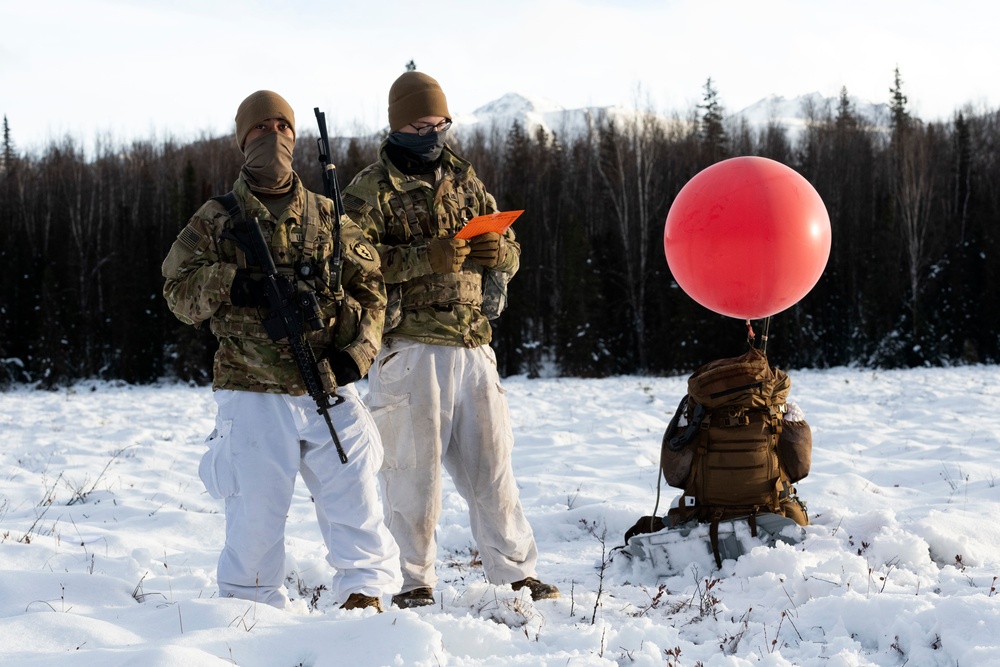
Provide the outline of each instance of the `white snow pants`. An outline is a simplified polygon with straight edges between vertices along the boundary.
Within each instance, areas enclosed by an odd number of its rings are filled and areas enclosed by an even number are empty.
[[[506,398],[500,384],[494,352],[487,344],[473,349],[425,344],[407,340],[394,340],[380,351],[370,372],[368,402],[383,439],[386,454],[381,476],[387,524],[400,547],[404,591],[436,585],[435,560],[437,548],[434,533],[442,508],[442,463],[470,508],[470,527],[489,583],[508,584],[535,575],[537,549],[532,530],[522,510],[511,464],[513,437]]]
[[[383,458],[380,437],[369,412],[352,384],[339,390],[344,401],[329,411],[349,463],[342,464],[326,423],[310,395],[294,396],[243,391],[217,390],[214,395],[218,406],[216,426],[198,473],[212,497],[225,498],[226,538],[217,569],[220,596],[253,600],[281,608],[287,601],[283,586],[285,574],[284,530],[298,472],[312,495],[319,526],[328,551],[327,562],[336,569],[330,592],[341,602],[354,592],[378,597],[398,592],[401,583],[397,546],[384,525],[376,475]]]

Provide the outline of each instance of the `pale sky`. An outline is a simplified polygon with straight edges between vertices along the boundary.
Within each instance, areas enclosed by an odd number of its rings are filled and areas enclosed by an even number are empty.
[[[662,112],[687,112],[700,101],[706,79],[711,77],[727,112],[736,112],[771,94],[792,97],[816,91],[835,98],[844,85],[851,95],[874,102],[887,102],[897,64],[913,112],[926,120],[947,119],[964,104],[988,110],[1000,105],[999,4],[985,0],[509,0],[498,2],[439,0],[409,3],[397,1],[229,0],[0,0],[0,115],[6,115],[18,149],[34,148],[68,134],[87,143],[102,135],[115,141],[230,133],[239,101],[257,89],[272,89],[285,97],[296,111],[298,127],[314,127],[313,107],[324,109],[335,134],[385,126],[387,88],[410,60],[441,83],[453,115],[465,114],[509,92],[546,99],[568,108],[638,104]]]

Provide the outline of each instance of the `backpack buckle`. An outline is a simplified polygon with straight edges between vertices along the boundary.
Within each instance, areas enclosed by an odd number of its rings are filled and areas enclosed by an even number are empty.
[[[731,406],[728,410],[728,414],[722,417],[719,426],[726,428],[738,426],[744,426],[749,425],[750,421],[745,409],[739,407]]]

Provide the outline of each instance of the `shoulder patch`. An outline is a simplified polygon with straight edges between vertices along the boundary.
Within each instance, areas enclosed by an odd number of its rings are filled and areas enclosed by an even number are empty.
[[[220,211],[221,206],[217,202],[211,201],[202,206],[179,233],[176,238],[179,243],[193,253],[200,254],[208,248],[217,230],[221,231],[221,222],[229,219],[225,211]]]
[[[369,262],[373,262],[375,258],[369,246],[364,241],[358,241],[353,245],[352,250],[353,252],[363,259]]]
[[[343,256],[344,260],[359,266],[364,274],[369,274],[380,269],[381,260],[375,247],[369,241],[359,226],[347,217],[342,227]]]
[[[351,193],[344,193],[342,197],[345,209],[348,211],[354,211],[364,215],[367,213],[374,207],[363,199]]]
[[[190,223],[185,226],[179,234],[177,240],[191,251],[195,252],[204,236],[193,228],[193,227]]]

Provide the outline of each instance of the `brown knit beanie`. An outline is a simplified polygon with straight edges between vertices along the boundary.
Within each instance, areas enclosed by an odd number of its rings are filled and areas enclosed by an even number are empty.
[[[394,132],[420,118],[428,116],[440,116],[451,119],[451,115],[448,109],[445,95],[437,81],[428,75],[415,71],[407,71],[397,78],[390,88],[388,99],[388,114],[390,130]]]
[[[294,112],[284,98],[276,93],[266,90],[259,90],[247,97],[240,105],[236,114],[236,142],[242,152],[244,148],[246,137],[253,127],[262,121],[273,118],[279,118],[288,122],[294,134]]]

